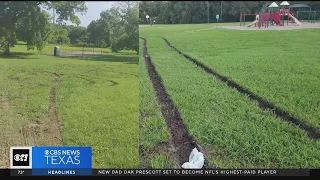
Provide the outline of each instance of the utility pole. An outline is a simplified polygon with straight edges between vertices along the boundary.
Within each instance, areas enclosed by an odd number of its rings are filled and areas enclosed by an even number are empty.
[[[208,25],[209,23],[209,1],[207,1],[207,15]]]
[[[222,2],[221,0],[220,7],[220,18],[222,21]]]
[[[55,9],[53,7],[53,25],[55,25]]]

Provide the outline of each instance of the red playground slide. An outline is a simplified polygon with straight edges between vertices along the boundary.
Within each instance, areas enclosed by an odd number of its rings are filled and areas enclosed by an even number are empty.
[[[272,16],[272,18],[276,24],[282,26],[280,25],[284,25],[280,23],[281,17],[281,15],[278,11],[277,13],[273,13]]]

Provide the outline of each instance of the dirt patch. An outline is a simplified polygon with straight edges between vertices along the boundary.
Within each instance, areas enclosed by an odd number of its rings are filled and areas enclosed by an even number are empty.
[[[60,126],[56,110],[56,105],[55,101],[56,97],[56,87],[57,87],[59,83],[60,75],[56,73],[51,73],[55,76],[54,83],[50,91],[49,105],[48,112],[49,113],[48,115],[49,121],[46,122],[49,122],[45,124],[44,127],[43,133],[45,133],[49,140],[50,139],[52,142],[52,144],[57,145],[62,145],[62,139],[60,130]]]
[[[203,64],[197,60],[185,54],[170,44],[168,40],[164,38],[162,38],[167,44],[170,47],[190,61],[197,65],[197,66],[201,68],[206,72],[212,75],[217,78],[221,81],[226,83],[230,88],[234,88],[239,92],[246,95],[250,100],[256,101],[261,109],[268,110],[272,111],[277,117],[297,126],[298,127],[303,130],[307,132],[310,138],[316,139],[320,139],[320,130],[309,125],[305,123],[301,120],[298,118],[293,116],[288,112],[278,107],[272,103],[265,99],[259,96],[252,92],[248,89],[240,85],[228,78],[219,74],[213,70]]]
[[[53,85],[50,91],[48,108],[48,112],[38,119],[29,119],[25,114],[17,112],[15,106],[10,103],[9,97],[0,97],[0,131],[3,133],[0,133],[0,168],[8,168],[10,160],[9,161],[10,147],[13,146],[58,146],[63,144],[61,135],[60,130],[60,126],[57,115],[56,110],[55,95],[56,97],[56,88],[59,84],[60,76],[56,73],[49,73],[55,77]],[[23,96],[23,101],[28,101],[28,97]]]
[[[157,99],[161,107],[162,116],[163,116],[170,131],[171,135],[172,146],[174,146],[176,159],[177,159],[180,166],[184,163],[189,161],[189,156],[192,150],[192,149],[196,148],[200,151],[201,150],[192,137],[188,133],[186,125],[183,122],[178,109],[171,99],[164,86],[161,78],[157,72],[147,52],[146,39],[142,38],[144,41],[144,45],[143,54],[148,71],[149,76],[155,90]]]

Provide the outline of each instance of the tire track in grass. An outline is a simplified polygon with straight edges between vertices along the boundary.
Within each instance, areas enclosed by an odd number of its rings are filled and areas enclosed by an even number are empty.
[[[139,136],[140,142],[139,144],[140,168],[147,169],[180,168],[177,159],[175,158],[174,149],[170,140],[170,133],[166,123],[164,119],[161,114],[161,106],[157,103],[156,96],[152,83],[149,78],[149,77],[142,53],[143,55],[143,41],[139,41],[139,52],[141,56],[139,56],[139,111]]]
[[[160,76],[157,72],[155,68],[147,51],[146,40],[145,38],[140,38],[144,40],[143,54],[148,72],[151,81],[155,90],[158,101],[161,106],[161,111],[164,118],[170,131],[171,135],[171,141],[175,149],[175,153],[177,157],[176,157],[180,166],[184,163],[189,161],[189,156],[192,149],[196,148],[200,151],[202,151],[202,148],[198,146],[194,139],[190,136],[188,132],[185,124],[184,124],[177,107],[176,106],[171,99],[164,86],[162,83],[162,80]]]
[[[49,123],[47,124],[47,128],[45,131],[47,137],[52,137],[49,139],[52,139],[52,144],[57,145],[62,145],[62,138],[61,133],[60,126],[56,110],[56,101],[55,103],[56,95],[56,89],[59,84],[60,80],[60,75],[56,73],[53,73],[51,74],[55,76],[54,83],[50,91],[49,106]]]
[[[182,52],[175,47],[171,45],[169,41],[166,38],[160,37],[161,38],[165,41],[167,45],[177,52],[185,57],[185,58],[204,70],[206,72],[216,77],[221,81],[226,83],[230,88],[234,88],[239,92],[246,95],[251,100],[258,102],[259,107],[262,109],[267,110],[271,110],[278,117],[288,122],[298,126],[301,129],[307,132],[310,138],[316,139],[320,139],[320,130],[309,125],[298,118],[291,115],[286,111],[278,107],[272,103],[266,100],[252,92],[248,89],[238,84],[227,77],[224,76],[219,74],[199,61]]]

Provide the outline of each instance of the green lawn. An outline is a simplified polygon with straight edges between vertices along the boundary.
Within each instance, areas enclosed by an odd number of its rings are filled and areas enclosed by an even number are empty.
[[[9,146],[29,146],[36,145],[93,146],[93,168],[137,168],[139,164],[139,150],[138,103],[138,56],[134,53],[123,52],[118,54],[112,53],[102,56],[94,56],[83,59],[69,58],[58,58],[51,56],[40,55],[33,51],[27,52],[25,45],[18,45],[12,49],[12,57],[0,57],[0,141],[0,167],[9,167]],[[59,121],[58,129],[53,121]],[[53,103],[55,111],[50,110]]]
[[[241,31],[218,29],[207,31],[191,32],[192,29],[202,29],[204,25],[172,25],[147,28],[140,28],[140,37],[147,37],[148,50],[156,69],[162,78],[168,92],[179,109],[191,135],[208,151],[208,159],[215,165],[222,168],[252,168],[256,167],[273,168],[301,168],[320,167],[320,142],[309,138],[305,132],[277,118],[269,111],[262,111],[255,102],[250,101],[246,96],[240,94],[193,64],[167,46],[164,41],[156,36],[164,36],[175,46],[185,53],[197,58],[213,68],[221,74],[226,75],[260,95],[294,114],[309,117],[303,120],[316,126],[319,119],[319,106],[315,106],[319,96],[319,91],[314,91],[320,84],[309,82],[313,80],[317,82],[319,62],[316,58],[320,56],[312,46],[320,43],[310,38],[318,32],[318,30],[281,31],[282,37],[278,31]],[[306,97],[308,89],[314,93],[309,94],[313,99]],[[303,74],[300,78],[293,72]],[[283,56],[290,57],[284,61]],[[282,97],[285,93],[289,97]],[[303,37],[308,40],[302,41]]]
[[[218,73],[228,77],[285,110],[309,124],[318,128],[320,127],[320,72],[320,52],[316,47],[320,45],[319,29],[282,31],[243,31],[220,29],[195,32],[182,32],[173,34],[158,31],[150,32],[150,34],[158,33],[162,36],[166,37],[172,45],[189,55],[197,59],[218,72]],[[196,28],[190,25],[185,28]],[[176,26],[176,29],[180,29],[182,27]],[[171,26],[172,30],[175,26]]]
[[[142,47],[140,45],[139,66],[139,100],[140,122],[140,142],[140,167],[150,167],[158,169],[161,168],[171,168],[175,165],[172,159],[172,152],[168,151],[168,150],[164,144],[168,143],[168,139],[170,134],[166,125],[165,121],[161,115],[161,110],[156,98],[154,89],[150,80],[148,74],[144,61]],[[143,41],[139,41],[139,44],[143,44]]]

